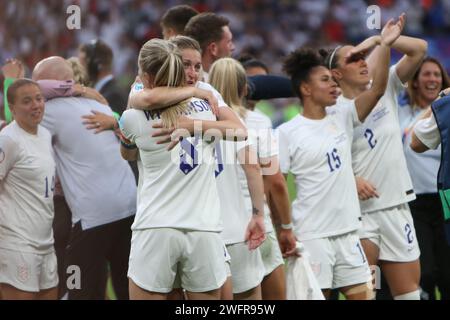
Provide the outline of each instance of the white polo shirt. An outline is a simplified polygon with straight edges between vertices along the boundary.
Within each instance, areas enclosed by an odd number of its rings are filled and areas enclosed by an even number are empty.
[[[120,144],[114,133],[110,130],[95,134],[93,130],[87,130],[82,123],[82,116],[89,114],[94,110],[112,116],[112,112],[109,107],[90,99],[70,97],[68,98],[58,98],[46,102],[46,108],[42,125],[48,129],[52,136],[57,172],[63,188],[66,200],[72,212],[72,222],[75,223],[81,220],[82,228],[87,229],[120,220],[135,214],[136,210],[136,187],[134,175],[129,165],[120,155]]]

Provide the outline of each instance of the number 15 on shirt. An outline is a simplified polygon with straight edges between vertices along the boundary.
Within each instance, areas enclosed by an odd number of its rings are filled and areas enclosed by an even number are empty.
[[[326,154],[327,158],[327,159],[330,171],[330,172],[334,172],[334,171],[339,169],[340,168],[342,164],[339,156],[337,152],[337,149],[333,149],[332,152]]]

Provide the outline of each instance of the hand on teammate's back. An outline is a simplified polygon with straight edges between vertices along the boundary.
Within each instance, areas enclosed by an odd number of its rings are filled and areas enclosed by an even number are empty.
[[[152,127],[157,130],[151,136],[159,138],[156,144],[164,144],[168,143],[167,150],[171,151],[183,138],[191,136],[194,134],[195,124],[194,120],[184,116],[178,117],[178,123],[176,128],[164,128],[162,123],[155,123]]]
[[[84,120],[82,123],[85,125],[88,130],[95,130],[94,133],[97,134],[103,131],[110,130],[115,130],[117,126],[117,122],[115,118],[104,113],[93,110],[92,109],[92,114],[86,115],[81,116]]]

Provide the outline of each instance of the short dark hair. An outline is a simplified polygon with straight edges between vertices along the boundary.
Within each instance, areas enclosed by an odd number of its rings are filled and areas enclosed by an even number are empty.
[[[223,27],[229,25],[229,20],[222,16],[217,15],[213,13],[201,13],[190,19],[184,30],[184,35],[191,37],[198,41],[203,53],[210,43],[219,41],[222,39],[223,31]]]
[[[81,45],[79,49],[82,53],[83,51],[86,55],[86,67],[89,77],[91,81],[96,81],[100,70],[101,69],[110,71],[112,69],[113,57],[113,51],[106,43],[99,39],[96,39]]]
[[[17,79],[8,87],[7,94],[7,100],[9,105],[11,105],[15,103],[16,95],[17,91],[22,87],[29,85],[33,85],[39,88],[40,90],[40,87],[38,83],[30,79],[27,79],[23,78],[21,79]]]
[[[297,95],[297,96],[301,98],[301,94],[299,88],[302,83],[308,81],[311,71],[316,67],[325,66],[323,58],[318,52],[311,48],[300,48],[289,54],[285,60],[283,65],[283,69],[291,78],[291,82],[293,90]]]
[[[245,70],[249,69],[250,68],[261,68],[267,72],[265,73],[269,73],[269,70],[266,64],[250,55],[241,55],[237,60],[241,63]]]
[[[172,7],[166,11],[161,20],[161,26],[174,29],[177,34],[183,34],[186,25],[190,19],[198,14],[199,12],[190,6],[186,5],[179,5]]]

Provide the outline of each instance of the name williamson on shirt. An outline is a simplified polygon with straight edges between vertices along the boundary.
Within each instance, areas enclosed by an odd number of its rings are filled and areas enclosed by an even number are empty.
[[[188,116],[194,114],[192,113],[197,113],[204,112],[212,110],[210,106],[206,101],[202,100],[196,100],[190,102],[188,107],[186,111],[182,112],[179,113],[180,117],[182,115]],[[147,121],[156,120],[160,120],[161,118],[161,111],[159,110],[144,110],[144,113],[147,119]]]

